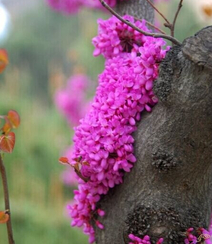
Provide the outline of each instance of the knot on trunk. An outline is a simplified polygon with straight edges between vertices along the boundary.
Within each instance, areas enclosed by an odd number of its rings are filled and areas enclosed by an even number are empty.
[[[187,225],[189,223],[184,224],[182,213],[178,212],[173,208],[169,207],[159,207],[161,208],[153,207],[147,207],[142,205],[136,207],[128,216],[126,223],[127,228],[126,232],[129,234],[133,234],[141,238],[146,235],[150,235],[152,243],[156,243],[159,238],[164,238],[165,243],[174,244],[178,243],[178,244],[182,243],[183,244],[186,237],[186,232],[184,231],[188,228]],[[202,224],[198,217],[198,214],[194,211],[190,211],[190,215],[188,217],[190,223],[194,224],[194,220],[196,225],[193,227],[198,227]],[[171,228],[167,228],[168,225]],[[127,237],[125,243],[127,243]]]
[[[193,36],[186,39],[184,41],[182,45],[182,51],[185,56],[186,57],[197,65],[212,69],[212,26],[208,26],[197,33]]]
[[[159,150],[153,153],[152,156],[153,160],[152,164],[155,168],[159,169],[160,172],[163,171],[167,172],[166,171],[170,170],[178,165],[180,162],[174,155],[173,153],[166,152],[159,149]]]

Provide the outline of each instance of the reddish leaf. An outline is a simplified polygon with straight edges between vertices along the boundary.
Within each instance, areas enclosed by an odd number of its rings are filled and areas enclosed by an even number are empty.
[[[8,58],[7,51],[4,49],[0,49],[0,72],[1,74],[7,65],[8,63]]]
[[[7,118],[11,124],[11,125],[13,129],[17,128],[20,124],[20,117],[18,113],[14,110],[10,110],[7,115]]]
[[[59,160],[60,163],[63,164],[69,164],[69,161],[67,157],[60,157]]]
[[[4,134],[7,135],[10,131],[12,128],[10,123],[6,122],[2,128],[3,129],[1,129]]]
[[[0,211],[0,224],[7,223],[9,219],[9,216],[8,211]]]
[[[4,135],[0,136],[0,150],[7,153],[11,153],[13,150],[15,143],[15,134],[14,132],[10,132],[6,135]]]

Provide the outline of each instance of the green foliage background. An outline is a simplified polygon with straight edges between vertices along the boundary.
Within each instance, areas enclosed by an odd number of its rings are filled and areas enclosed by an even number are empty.
[[[10,65],[0,77],[0,114],[6,114],[8,110],[14,109],[19,112],[21,119],[21,125],[16,132],[16,145],[13,153],[4,157],[8,178],[11,202],[12,219],[14,228],[14,236],[17,244],[36,244],[40,243],[51,244],[80,244],[87,243],[87,239],[79,230],[70,227],[70,220],[65,217],[65,204],[72,198],[72,191],[61,183],[60,177],[63,167],[57,163],[58,159],[62,152],[71,142],[72,129],[68,127],[65,121],[56,109],[53,100],[55,89],[55,85],[50,77],[59,77],[60,87],[64,86],[67,78],[76,71],[85,72],[94,80],[95,87],[98,73],[103,69],[103,58],[92,58],[92,51],[91,38],[96,35],[97,28],[96,19],[104,14],[94,12],[82,11],[79,16],[63,16],[50,10],[41,0],[36,7],[21,14],[12,17],[13,26],[11,35],[7,42],[1,45],[9,51]],[[199,27],[189,9],[185,8],[179,16],[177,28],[177,36],[180,40],[196,31]],[[6,225],[0,225],[0,244],[7,244]],[[171,8],[161,4],[162,9],[172,18],[177,1],[173,1]],[[2,188],[0,183],[0,209],[4,209]]]

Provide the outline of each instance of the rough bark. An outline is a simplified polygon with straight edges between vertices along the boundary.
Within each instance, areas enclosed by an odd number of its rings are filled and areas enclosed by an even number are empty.
[[[136,8],[135,5],[135,0],[130,0],[124,1],[122,0],[118,0],[118,3],[116,7],[116,11],[121,15],[125,15],[126,14],[137,17],[138,18],[145,19],[152,23],[153,23],[154,19],[154,12],[152,8],[148,3],[146,0],[136,0]]]
[[[142,119],[134,136],[135,140],[135,154],[138,160],[131,172],[125,175],[124,183],[111,190],[108,195],[104,196],[98,205],[106,212],[106,216],[100,220],[105,226],[105,230],[95,229],[97,244],[124,244],[129,243],[128,234],[132,233],[141,237],[148,234],[154,242],[160,237],[165,237],[165,243],[174,244],[184,243],[186,229],[190,227],[202,227],[207,228],[210,220],[212,196],[212,165],[211,161],[212,151],[212,63],[212,26],[202,30],[193,37],[186,39],[182,45],[171,49],[160,66],[160,74],[154,89],[160,100],[151,113],[142,114]]]

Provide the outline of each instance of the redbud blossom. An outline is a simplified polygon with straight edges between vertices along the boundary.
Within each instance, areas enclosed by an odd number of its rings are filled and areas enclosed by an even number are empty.
[[[101,27],[98,35],[94,40],[94,44],[107,59],[105,65],[105,69],[99,77],[99,84],[90,108],[88,112],[75,129],[72,163],[75,164],[75,159],[80,157],[83,161],[88,162],[88,165],[81,165],[81,174],[90,180],[86,182],[78,177],[78,190],[74,192],[74,198],[76,203],[69,207],[73,226],[83,226],[84,233],[90,235],[90,241],[94,241],[94,230],[91,225],[93,214],[96,210],[96,204],[100,199],[101,195],[107,194],[109,189],[122,182],[123,172],[130,172],[136,160],[133,151],[133,145],[134,141],[132,134],[136,129],[136,124],[140,119],[140,113],[145,110],[149,112],[157,101],[152,90],[152,85],[158,74],[158,62],[165,57],[166,50],[161,49],[166,43],[161,39],[156,39],[152,37],[147,37],[141,34],[124,24],[115,17],[111,17],[108,21],[100,21]],[[141,26],[146,30],[145,22],[138,22],[137,20],[136,25]],[[132,20],[132,16],[124,16],[125,19]],[[103,225],[97,222],[98,228],[103,228]],[[116,49],[109,47],[116,43]],[[148,243],[148,236],[143,239]],[[105,45],[109,40],[111,41],[109,45]]]

